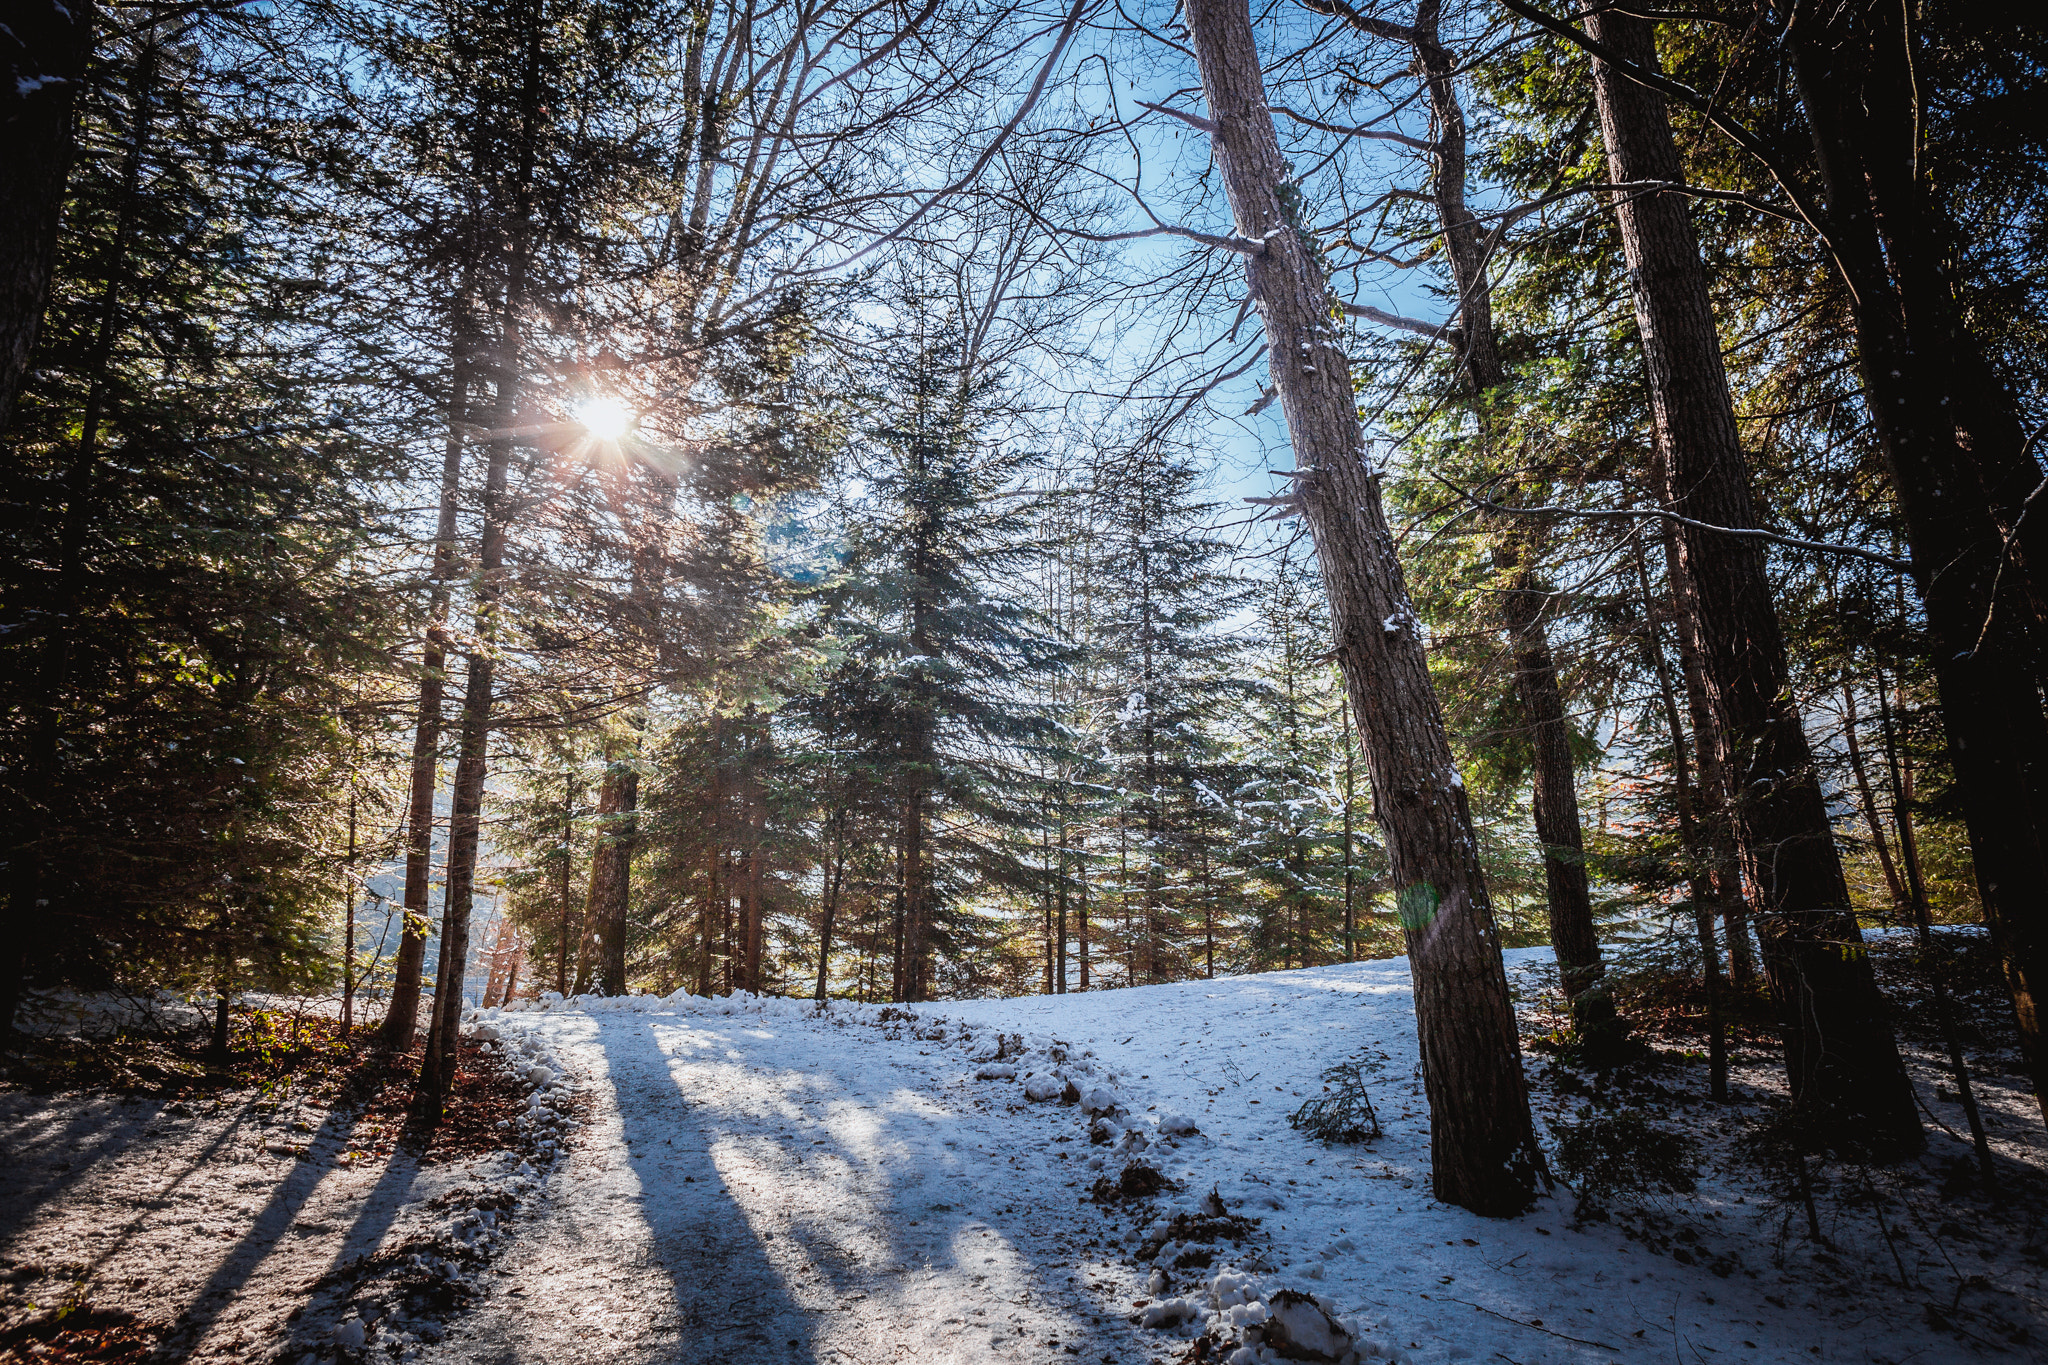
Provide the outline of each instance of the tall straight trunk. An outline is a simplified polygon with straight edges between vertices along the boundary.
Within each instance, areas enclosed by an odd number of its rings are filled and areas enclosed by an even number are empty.
[[[761,893],[762,842],[765,817],[760,773],[766,762],[765,724],[758,719],[755,707],[749,705],[739,729],[741,771],[738,785],[741,849],[735,888],[740,900],[738,953],[740,958],[736,979],[739,987],[759,993],[763,985],[764,921]]]
[[[1343,908],[1344,962],[1356,961],[1355,857],[1354,836],[1355,786],[1355,766],[1348,700],[1340,704],[1343,750],[1344,815],[1342,829],[1342,854],[1344,874]],[[1210,942],[1210,968],[1208,975],[1213,978],[1213,933]]]
[[[1069,895],[1068,833],[1063,814],[1059,824],[1058,868],[1056,894],[1056,940],[1057,944],[1055,993],[1063,994],[1067,992],[1068,969]]]
[[[726,895],[721,873],[724,852],[725,798],[723,761],[724,729],[722,720],[712,721],[712,744],[713,760],[707,808],[710,814],[706,834],[706,884],[700,911],[700,953],[697,971],[697,994],[708,998],[714,991],[714,964],[721,920],[720,906]]]
[[[902,859],[900,847],[898,853],[899,881],[893,899],[892,932],[892,969],[891,1000],[900,1003],[907,999],[908,981],[907,964],[905,958],[905,896],[900,882]]]
[[[356,939],[358,901],[355,879],[355,866],[358,853],[358,797],[354,787],[355,777],[351,771],[348,807],[348,847],[345,866],[347,897],[341,1011],[341,1037],[345,1040],[351,1035],[354,1022]]]
[[[1882,826],[1877,805],[1867,772],[1858,735],[1859,721],[1853,686],[1845,682],[1842,691],[1844,706],[1844,741],[1859,799],[1859,805],[1894,906],[1903,908],[1909,905],[1909,897],[1891,852],[1890,842]]]
[[[1591,906],[1569,728],[1544,614],[1548,597],[1536,580],[1541,539],[1526,527],[1502,527],[1494,561],[1503,578],[1502,619],[1530,743],[1534,824],[1544,859],[1548,919],[1562,987],[1581,1034],[1595,1044],[1612,1035],[1615,1020]],[[1458,301],[1458,328],[1453,338],[1468,381],[1471,406],[1484,446],[1497,467],[1510,467],[1513,459],[1492,409],[1508,383],[1493,318],[1486,249],[1487,227],[1471,212],[1467,200],[1468,127],[1455,85],[1460,62],[1440,41],[1441,0],[1420,0],[1412,26],[1403,26],[1344,7],[1333,9],[1366,33],[1409,44],[1432,116],[1434,164],[1432,191]]]
[[[1788,44],[1827,192],[1829,240],[1849,290],[1867,409],[1890,473],[1921,589],[1945,729],[1986,921],[2002,960],[2023,1050],[2043,1113],[2048,1118],[2048,1040],[2043,1040],[2039,995],[2048,988],[2048,730],[2042,713],[2038,669],[2042,640],[2029,640],[2021,581],[2048,567],[2028,560],[2022,537],[2020,571],[2005,576],[2001,518],[1993,512],[2035,471],[2001,469],[2000,454],[1975,433],[1971,450],[1958,440],[1958,425],[1977,420],[1963,410],[1984,400],[1984,377],[1968,371],[1982,356],[1959,324],[1924,179],[1918,172],[1917,100],[1903,13],[1854,3],[1835,10],[1801,10]]]
[[[1746,994],[1755,988],[1755,968],[1748,941],[1747,919],[1723,753],[1705,682],[1699,640],[1698,614],[1681,571],[1674,526],[1664,526],[1663,544],[1681,674],[1694,743],[1690,754],[1695,777],[1691,801],[1695,856],[1701,860],[1706,891],[1721,923],[1728,948],[1728,971],[1735,991]],[[1664,502],[1670,500],[1659,461],[1657,497]],[[1645,604],[1650,596],[1645,569]]]
[[[925,963],[927,953],[926,940],[926,798],[922,783],[913,778],[903,806],[901,838],[903,908],[901,954],[904,962],[902,1000],[921,1001],[927,998]]]
[[[557,993],[567,996],[569,983],[568,972],[569,948],[573,910],[571,883],[573,868],[573,838],[576,801],[579,793],[579,785],[574,775],[565,776],[562,829],[561,870],[557,893],[561,914],[558,938]]]
[[[93,0],[72,0],[66,5],[42,0],[10,8],[8,59],[0,68],[0,128],[7,140],[8,154],[0,159],[0,434],[7,429],[15,400],[27,376],[51,286],[68,175],[75,157],[76,110],[95,39],[97,7]]]
[[[469,946],[470,918],[480,840],[481,809],[486,776],[488,735],[494,688],[494,660],[482,649],[469,658],[453,794],[439,954],[426,1052],[419,1079],[422,1107],[429,1120],[438,1121],[454,1079]],[[489,640],[486,628],[494,626],[491,608],[479,606],[478,639]],[[502,490],[503,475],[494,451],[491,474]]]
[[[630,897],[630,866],[638,835],[637,797],[638,793],[637,743],[622,739],[612,744],[600,789],[597,817],[598,836],[593,851],[592,866],[585,908],[586,923],[595,926],[599,941],[599,990],[606,996],[626,995],[626,935]]]
[[[1041,911],[1043,935],[1043,971],[1044,993],[1051,996],[1055,989],[1055,961],[1056,955],[1053,906],[1055,895],[1052,872],[1050,822],[1048,818],[1041,826],[1040,866],[1041,872]]]
[[[820,927],[815,1001],[822,1006],[826,1003],[833,932],[838,908],[844,885],[846,850],[846,813],[843,806],[830,817],[829,826],[833,834],[832,859],[827,869],[827,882]]]
[[[445,444],[410,779],[405,850],[404,914],[390,997],[377,1039],[380,1048],[409,1052],[417,1027],[425,944],[430,933],[429,894],[435,794],[438,788],[447,660],[447,615],[459,551],[457,514],[473,364],[469,352],[467,288],[457,291],[464,304],[456,309]]]
[[[449,846],[434,1011],[420,1076],[421,1108],[429,1121],[439,1121],[455,1079],[490,732],[494,701],[496,640],[507,536],[509,470],[523,403],[520,380],[533,227],[533,193],[542,98],[540,68],[543,23],[536,7],[528,10],[521,93],[519,150],[508,223],[509,261],[499,305],[498,347],[492,366],[494,397],[475,585],[475,648],[469,653],[451,809]]]
[[[1718,852],[1703,836],[1694,808],[1691,754],[1669,664],[1657,624],[1647,567],[1639,558],[1637,568],[1642,587],[1646,633],[1645,646],[1657,678],[1673,759],[1673,780],[1681,841],[1686,857],[1688,887],[1702,959],[1702,978],[1708,1012],[1710,1083],[1710,1098],[1727,1099],[1727,1056],[1720,969],[1715,923],[1720,907],[1712,871]]]
[[[1076,943],[1078,959],[1078,991],[1085,992],[1090,989],[1090,975],[1091,961],[1089,923],[1088,916],[1090,883],[1087,874],[1085,833],[1081,853],[1081,875],[1079,879],[1079,897],[1076,909]]]
[[[1364,748],[1376,813],[1383,827],[1407,935],[1425,1085],[1431,1112],[1432,1184],[1436,1198],[1488,1215],[1510,1216],[1527,1207],[1545,1170],[1535,1138],[1496,927],[1477,852],[1466,794],[1453,763],[1424,648],[1359,428],[1350,369],[1330,327],[1327,282],[1290,209],[1292,185],[1268,108],[1246,0],[1191,0],[1185,12],[1212,124],[1212,143],[1241,239],[1263,244],[1246,257],[1247,283],[1265,329],[1272,373],[1297,458],[1300,502],[1314,539],[1332,615],[1337,648]]]
[[[1742,854],[1756,897],[1767,971],[1785,1030],[1786,1060],[1794,1099],[1824,1106],[1859,1124],[1874,1141],[1905,1153],[1925,1144],[1917,1112],[1852,909],[1809,746],[1791,695],[1786,656],[1762,550],[1754,541],[1683,526],[1675,531],[1679,568],[1696,607],[1705,683],[1727,758]],[[1616,205],[1648,377],[1652,411],[1676,511],[1711,526],[1753,527],[1757,521],[1698,244],[1682,194],[1621,197]],[[1595,91],[1613,181],[1684,183],[1663,97],[1595,58]],[[1614,53],[1644,68],[1657,67],[1653,23],[1615,10],[1591,13],[1589,31]]]

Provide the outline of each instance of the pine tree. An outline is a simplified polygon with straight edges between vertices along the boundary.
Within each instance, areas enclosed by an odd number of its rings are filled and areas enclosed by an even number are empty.
[[[1034,561],[1029,513],[1016,498],[1035,452],[996,441],[988,427],[1005,378],[977,364],[961,320],[913,283],[899,298],[905,329],[892,340],[897,356],[861,441],[857,467],[870,492],[848,527],[845,572],[822,591],[817,610],[828,649],[848,662],[824,683],[845,690],[844,723],[857,731],[860,750],[885,753],[893,804],[899,951],[892,995],[905,1000],[932,999],[946,958],[970,930],[964,899],[976,888],[1030,886],[1032,877],[1003,833],[1028,826],[1033,809],[1025,752],[1049,738],[1049,727],[1018,686],[1026,676],[1058,664],[1062,652],[1030,607],[1007,590]]]
[[[381,453],[335,420],[357,396],[316,341],[344,307],[308,267],[325,230],[266,170],[280,151],[261,57],[197,18],[143,28],[104,47],[80,103],[80,154],[32,378],[14,414],[5,520],[5,839],[12,878],[5,968],[0,968],[0,1028],[10,1025],[23,981],[128,979],[220,988],[326,974],[329,916],[349,899],[338,869],[356,745],[338,716],[363,713],[355,682],[373,669],[397,619],[379,585],[354,566],[391,533],[379,482],[390,472]]]
[[[1230,763],[1226,729],[1234,703],[1245,699],[1242,645],[1223,625],[1249,596],[1230,566],[1230,550],[1213,528],[1217,507],[1201,498],[1198,472],[1157,433],[1141,429],[1137,439],[1099,454],[1091,467],[1093,608],[1082,641],[1090,657],[1095,716],[1090,736],[1101,748],[1091,779],[1116,793],[1104,815],[1119,849],[1117,883],[1098,888],[1105,906],[1113,897],[1121,921],[1126,984],[1158,983],[1206,970],[1215,936],[1217,901],[1201,870],[1220,858],[1236,816],[1228,797],[1238,781]],[[1191,940],[1195,925],[1203,926],[1199,951]]]

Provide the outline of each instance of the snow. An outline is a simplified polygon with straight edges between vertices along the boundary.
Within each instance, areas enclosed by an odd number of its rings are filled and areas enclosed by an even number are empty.
[[[1959,1341],[1930,1327],[1910,1296],[1849,1293],[1773,1266],[1776,1217],[1709,1183],[1687,1207],[1700,1234],[1694,1253],[1667,1258],[1609,1223],[1572,1227],[1572,1197],[1560,1189],[1518,1220],[1487,1220],[1432,1200],[1407,965],[1399,959],[1106,992],[886,1008],[734,996],[555,1000],[480,1016],[480,1027],[572,1078],[590,1102],[590,1120],[504,1256],[492,1294],[431,1359],[823,1361],[1180,1360],[1205,1330],[1233,1363],[1278,1358],[1546,1363],[1955,1360]],[[1332,1063],[1370,1050],[1386,1059],[1374,1093],[1388,1133],[1370,1147],[1323,1147],[1285,1121]],[[1134,1162],[1150,1163],[1172,1183],[1153,1197],[1121,1198],[1115,1178]],[[1539,948],[1507,954],[1516,971],[1548,959]],[[1237,1241],[1214,1230],[1240,1217],[1259,1220]]]

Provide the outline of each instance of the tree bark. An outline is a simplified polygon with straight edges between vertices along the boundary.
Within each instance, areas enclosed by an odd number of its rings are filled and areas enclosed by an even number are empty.
[[[438,787],[447,659],[447,620],[450,592],[459,554],[457,515],[472,365],[469,354],[467,308],[456,309],[450,391],[432,574],[411,767],[405,851],[404,916],[390,999],[378,1036],[378,1047],[409,1052],[417,1027],[425,944],[430,932],[429,906],[434,800]]]
[[[1721,851],[1704,836],[1695,812],[1693,797],[1693,766],[1670,668],[1658,627],[1647,568],[1639,558],[1637,568],[1643,591],[1645,646],[1658,681],[1665,720],[1672,747],[1673,783],[1682,846],[1686,854],[1687,882],[1702,959],[1702,979],[1708,1012],[1710,1097],[1721,1101],[1727,1098],[1727,1056],[1719,957],[1713,925],[1721,910],[1713,871]]]
[[[78,103],[95,42],[97,7],[93,0],[28,0],[12,8],[0,38],[0,134],[6,138],[7,154],[0,158],[0,433],[4,433],[30,365],[52,282],[67,182],[76,152],[75,127]]]
[[[1858,738],[1859,719],[1853,685],[1845,681],[1842,688],[1844,707],[1844,743],[1859,797],[1859,805],[1894,906],[1900,908],[1907,908],[1910,902],[1892,854],[1889,840],[1883,829]]]
[[[828,826],[833,836],[831,860],[827,868],[827,882],[819,935],[818,964],[815,1000],[822,1007],[827,999],[832,938],[840,899],[843,893],[845,875],[847,814],[843,806],[830,817]]]
[[[1981,383],[1955,371],[1977,353],[1957,319],[1922,178],[1913,172],[1918,142],[1906,114],[1916,105],[1903,18],[1875,5],[1801,12],[1788,46],[1827,192],[1829,243],[1849,289],[1867,409],[1888,466],[1921,588],[1944,724],[1986,920],[2001,956],[2022,1046],[2044,1116],[2048,1118],[2048,1041],[2043,1041],[2039,997],[2048,982],[2048,729],[2040,703],[2037,642],[2024,631],[2031,611],[2012,574],[2001,579],[2005,540],[1992,506],[2006,504],[2031,471],[1998,468],[1991,448],[1964,449],[1957,435],[1965,406],[1982,400]]]
[[[1540,547],[1531,528],[1505,527],[1494,560],[1506,578],[1501,612],[1530,741],[1534,825],[1543,851],[1550,934],[1564,992],[1582,1038],[1596,1047],[1609,1039],[1616,1023],[1592,912],[1569,728],[1545,621],[1546,596],[1535,579]],[[1497,465],[1511,459],[1490,408],[1508,381],[1494,324],[1485,248],[1486,230],[1467,205],[1467,123],[1456,90],[1457,59],[1440,41],[1441,0],[1421,0],[1409,38],[1433,116],[1436,171],[1432,187],[1458,300],[1459,328],[1454,340],[1468,377],[1474,415],[1489,456]]]
[[[596,927],[600,942],[598,975],[600,992],[611,997],[626,994],[626,934],[630,897],[630,867],[638,833],[637,801],[639,776],[634,760],[638,756],[622,741],[612,745],[600,789],[596,837],[585,909],[586,923]]]
[[[1733,813],[1765,943],[1766,967],[1784,1026],[1788,1072],[1795,1100],[1818,1104],[1858,1123],[1869,1137],[1900,1152],[1916,1151],[1925,1143],[1910,1090],[1852,910],[1806,737],[1791,698],[1787,663],[1762,550],[1753,541],[1678,526],[1678,566],[1696,608],[1704,678],[1738,800]],[[1752,527],[1757,521],[1696,237],[1680,194],[1622,197],[1616,206],[1642,343],[1658,444],[1666,462],[1675,511],[1713,526]],[[1684,182],[1663,98],[1596,57],[1595,89],[1612,180]],[[1590,14],[1590,34],[1618,56],[1649,70],[1657,66],[1652,23],[1616,10]]]
[[[1264,324],[1273,378],[1300,466],[1300,501],[1317,548],[1343,670],[1363,743],[1377,814],[1385,832],[1408,940],[1425,1085],[1431,1108],[1432,1182],[1436,1198],[1491,1216],[1510,1216],[1527,1207],[1545,1170],[1534,1136],[1515,1023],[1464,789],[1452,761],[1423,645],[1360,433],[1348,362],[1336,342],[1326,281],[1290,205],[1298,202],[1273,127],[1245,0],[1191,0],[1185,11],[1212,123],[1212,144],[1241,238],[1262,244],[1245,258],[1249,291]]]

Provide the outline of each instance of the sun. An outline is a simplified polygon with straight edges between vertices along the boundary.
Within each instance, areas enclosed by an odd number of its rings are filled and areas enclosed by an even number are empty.
[[[592,438],[606,442],[617,442],[630,431],[636,420],[636,414],[627,406],[615,398],[599,397],[584,401],[573,409],[573,416]]]

